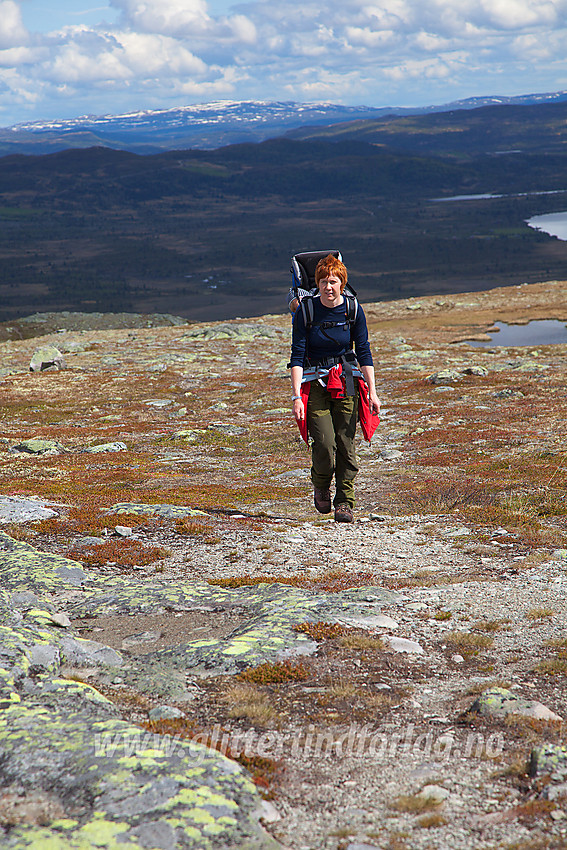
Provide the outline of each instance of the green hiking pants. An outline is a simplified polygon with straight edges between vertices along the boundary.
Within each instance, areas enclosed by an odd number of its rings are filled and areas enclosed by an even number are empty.
[[[358,414],[358,396],[336,399],[317,381],[312,381],[310,389],[307,408],[308,429],[312,439],[312,457],[311,480],[315,488],[327,489],[335,475],[336,492],[334,499],[334,506],[345,503],[354,508],[354,480],[358,470],[354,440]]]

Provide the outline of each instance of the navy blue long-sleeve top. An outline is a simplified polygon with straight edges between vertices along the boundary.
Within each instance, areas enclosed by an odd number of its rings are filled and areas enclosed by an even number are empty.
[[[312,325],[307,335],[302,309],[298,308],[294,315],[290,366],[300,366],[305,368],[329,357],[339,357],[351,349],[351,328],[346,321],[346,302],[333,308],[326,308],[317,295],[313,300],[314,313]],[[359,303],[356,320],[352,326],[352,338],[357,359],[360,366],[374,365],[368,337],[367,323],[363,310]],[[336,326],[322,329],[320,323],[337,322]]]

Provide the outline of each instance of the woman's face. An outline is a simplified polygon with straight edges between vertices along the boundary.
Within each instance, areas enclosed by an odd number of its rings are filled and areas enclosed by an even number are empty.
[[[330,302],[335,302],[339,300],[341,296],[341,288],[342,284],[341,279],[337,276],[333,274],[319,280],[319,292],[323,299]]]

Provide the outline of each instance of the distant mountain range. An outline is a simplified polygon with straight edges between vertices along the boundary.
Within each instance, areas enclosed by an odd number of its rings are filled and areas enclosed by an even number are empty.
[[[59,151],[39,156],[0,156],[0,322],[37,312],[168,313],[196,319],[244,317],[284,311],[291,255],[298,251],[336,245],[343,253],[357,291],[363,302],[433,293],[444,294],[533,281],[563,280],[567,266],[567,244],[527,226],[530,217],[564,210],[567,205],[567,99],[528,104],[495,104],[415,115],[389,115],[293,129],[265,141],[223,145],[211,150],[166,150],[150,155],[100,146]],[[311,138],[289,138],[292,133]]]
[[[208,150],[245,142],[260,142],[304,127],[305,135],[317,135],[315,131],[334,125],[367,120],[381,121],[393,116],[406,116],[474,109],[487,106],[528,105],[563,102],[567,100],[567,91],[533,94],[512,97],[487,96],[470,98],[443,105],[418,108],[349,106],[326,103],[267,102],[259,101],[224,101],[160,110],[143,110],[119,115],[83,116],[69,119],[27,122],[0,129],[0,155],[15,154],[44,154],[71,148],[105,147],[150,155],[167,150],[195,149]]]

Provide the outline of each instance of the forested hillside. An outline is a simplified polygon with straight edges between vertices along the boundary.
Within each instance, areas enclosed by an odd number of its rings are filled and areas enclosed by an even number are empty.
[[[193,319],[256,315],[283,310],[291,254],[324,246],[340,248],[351,271],[353,282],[365,300],[486,288],[495,285],[562,277],[567,257],[566,245],[528,228],[524,220],[533,215],[563,208],[567,178],[558,134],[554,152],[512,152],[508,156],[472,152],[466,159],[428,150],[426,155],[392,146],[348,139],[339,142],[278,139],[258,144],[235,145],[212,151],[177,151],[145,156],[99,148],[66,151],[45,156],[7,156],[0,160],[0,322],[41,310],[90,310],[176,313]],[[437,122],[436,140],[440,149],[456,132],[436,114],[398,120]],[[485,193],[506,196],[440,204],[434,198]],[[468,127],[476,112],[490,114],[486,109],[457,113]],[[534,109],[559,109],[543,105]]]

